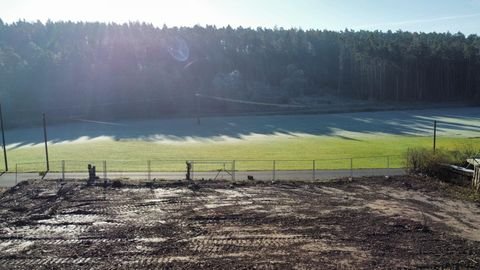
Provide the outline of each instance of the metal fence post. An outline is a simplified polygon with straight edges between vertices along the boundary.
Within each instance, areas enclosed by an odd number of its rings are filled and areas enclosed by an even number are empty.
[[[193,181],[194,177],[194,165],[195,161],[192,160],[191,163],[191,178]]]
[[[350,177],[353,178],[353,158],[350,158]]]
[[[273,179],[271,180],[275,181],[276,166],[276,162],[277,161],[273,160]]]
[[[437,129],[437,122],[435,119],[434,124],[434,128],[433,143],[433,152],[435,155],[436,149],[436,145]]]
[[[65,160],[62,160],[61,162],[62,176],[62,181],[65,181]]]
[[[151,160],[148,160],[147,163],[147,176],[149,183],[151,180]]]
[[[315,181],[316,177],[316,163],[314,159],[312,162],[312,171],[313,181]]]
[[[18,170],[18,165],[16,162],[15,169],[15,185],[17,185]]]
[[[106,182],[107,178],[107,162],[105,159],[103,162],[103,167],[104,179]]]
[[[232,163],[232,181],[235,181],[235,160],[233,160]]]

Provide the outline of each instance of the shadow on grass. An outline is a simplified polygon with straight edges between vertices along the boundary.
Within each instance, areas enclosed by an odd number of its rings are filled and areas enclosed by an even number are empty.
[[[91,119],[87,121],[80,121],[59,125],[48,126],[48,137],[51,143],[71,142],[83,137],[94,138],[105,136],[117,140],[144,140],[148,141],[169,140],[181,142],[193,139],[197,140],[220,141],[231,138],[244,140],[246,136],[265,135],[278,135],[299,136],[303,135],[326,136],[335,136],[347,140],[359,140],[344,132],[351,132],[367,134],[419,135],[428,136],[433,133],[433,120],[443,119],[438,126],[439,136],[451,135],[455,136],[478,137],[480,133],[480,108],[460,108],[404,111],[392,111],[330,114],[300,115],[250,116],[226,117],[214,117],[202,118],[199,125],[196,118],[186,118],[147,120],[129,120],[113,122],[106,122],[101,119]],[[43,131],[41,126],[37,127],[7,130],[6,136],[10,150],[23,146],[43,143]]]

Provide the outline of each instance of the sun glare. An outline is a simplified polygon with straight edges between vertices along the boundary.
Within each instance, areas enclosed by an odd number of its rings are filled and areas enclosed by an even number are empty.
[[[94,21],[122,23],[131,21],[150,22],[159,26],[166,24],[171,26],[178,25],[192,26],[198,23],[213,21],[213,17],[214,6],[208,1],[180,0],[163,0],[159,1],[147,0],[128,1],[124,0],[116,1],[101,1],[95,0],[73,1],[52,0],[42,1],[36,1],[28,0],[25,5],[17,5],[12,7],[2,19],[9,21],[15,21],[19,18],[23,18],[28,21],[34,21],[38,20],[45,21],[49,19],[53,21]]]

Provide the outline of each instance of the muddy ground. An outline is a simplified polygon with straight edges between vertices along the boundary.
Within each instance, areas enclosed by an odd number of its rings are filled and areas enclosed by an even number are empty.
[[[69,182],[63,185],[53,182],[30,181],[8,190],[0,198],[0,269],[196,269],[200,268],[219,269],[255,268],[260,269],[419,269],[480,269],[480,203],[460,200],[432,181],[416,177],[406,176],[393,178],[370,178],[325,183],[251,182],[234,183],[230,182],[168,182],[111,187],[87,187],[81,182]]]

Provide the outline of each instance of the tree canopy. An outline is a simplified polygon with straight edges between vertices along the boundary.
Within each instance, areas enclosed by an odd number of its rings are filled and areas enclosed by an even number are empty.
[[[467,37],[462,34],[393,32],[345,31],[340,32],[313,30],[289,29],[239,28],[207,26],[160,28],[144,23],[117,24],[60,22],[32,23],[23,21],[7,24],[0,20],[0,102],[13,119],[28,119],[43,111],[54,112],[63,116],[88,115],[118,118],[192,114],[196,111],[216,113],[247,110],[263,110],[247,103],[239,105],[224,100],[232,100],[288,104],[294,98],[320,96],[325,94],[376,101],[403,102],[413,101],[426,102],[459,101],[480,101],[480,37],[473,35]]]

